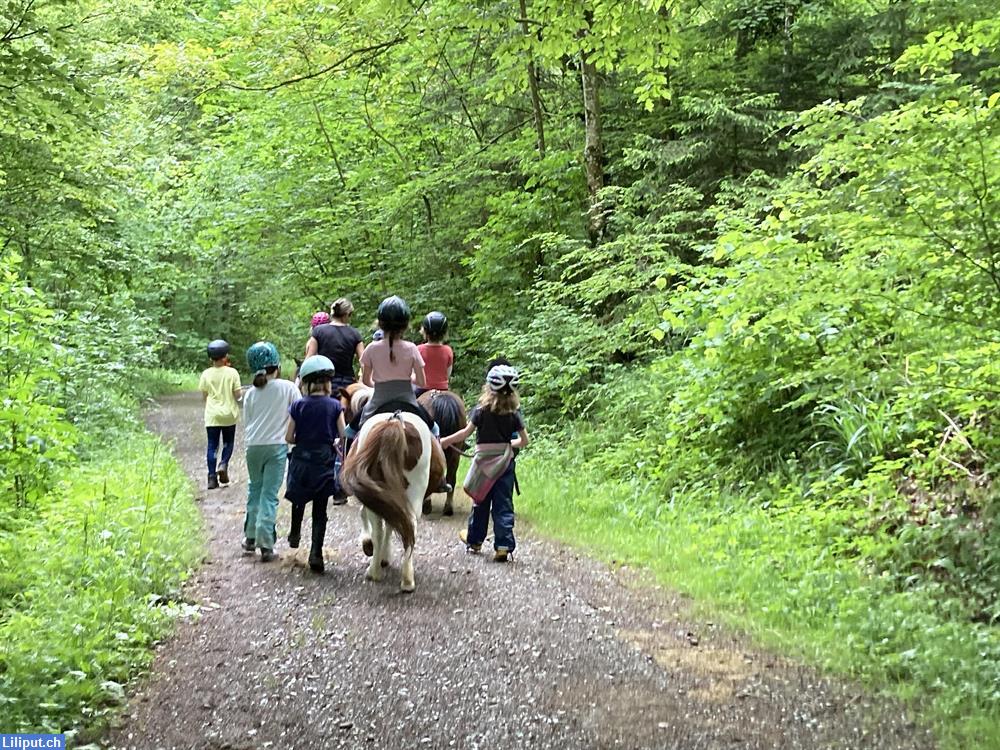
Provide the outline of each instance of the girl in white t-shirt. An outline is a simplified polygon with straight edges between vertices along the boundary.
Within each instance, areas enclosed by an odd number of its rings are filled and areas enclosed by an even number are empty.
[[[242,547],[250,555],[259,547],[263,563],[276,559],[274,549],[276,538],[275,524],[278,507],[278,492],[284,478],[288,449],[286,437],[290,406],[300,398],[300,393],[293,383],[280,379],[280,359],[276,348],[272,343],[260,341],[247,350],[247,362],[254,375],[253,385],[244,396],[243,409],[248,477],[248,495]]]

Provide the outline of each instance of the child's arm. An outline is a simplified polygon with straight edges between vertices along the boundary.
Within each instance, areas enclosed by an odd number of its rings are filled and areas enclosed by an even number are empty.
[[[345,437],[346,426],[345,419],[343,412],[338,415],[337,424],[337,430],[339,437],[343,440]]]
[[[318,350],[318,342],[314,337],[310,336],[308,340],[305,352],[305,357],[307,358],[311,356],[316,354]]]
[[[524,448],[530,441],[526,428],[522,427],[518,432],[518,438],[511,441],[512,448],[517,449]]]
[[[293,418],[289,418],[288,424],[286,429],[285,440],[286,444],[295,444],[295,423]]]
[[[374,387],[372,368],[370,362],[363,360],[361,367],[361,383],[368,387]]]
[[[440,444],[443,449],[451,446],[451,445],[465,441],[472,433],[476,428],[474,424],[469,422],[464,428],[440,440]]]

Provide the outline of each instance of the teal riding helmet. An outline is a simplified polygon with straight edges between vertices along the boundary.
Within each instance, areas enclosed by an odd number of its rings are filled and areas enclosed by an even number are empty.
[[[255,375],[265,373],[268,367],[276,367],[280,365],[280,358],[277,349],[273,343],[265,341],[259,341],[251,346],[247,351],[246,356],[248,367]]]

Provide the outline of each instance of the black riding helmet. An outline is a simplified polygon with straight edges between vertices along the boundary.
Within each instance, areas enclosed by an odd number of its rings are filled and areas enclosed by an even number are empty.
[[[432,311],[423,318],[422,326],[429,336],[433,338],[441,338],[447,333],[447,319],[445,315],[438,311]]]
[[[209,358],[215,360],[225,357],[230,351],[230,345],[227,341],[220,339],[214,340],[209,343],[206,350]]]
[[[383,300],[378,307],[377,316],[380,328],[386,332],[395,331],[402,331],[409,324],[411,313],[408,304],[399,296],[393,295]]]

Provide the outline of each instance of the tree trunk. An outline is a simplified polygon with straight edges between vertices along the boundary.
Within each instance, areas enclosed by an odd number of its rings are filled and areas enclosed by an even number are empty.
[[[536,141],[539,158],[545,158],[545,146],[543,114],[539,92],[537,69],[534,63],[533,56],[529,56],[527,67],[527,72],[536,136]],[[520,7],[522,31],[525,36],[530,36],[527,15],[526,0],[520,0]]]
[[[796,8],[794,3],[786,3],[783,21],[782,44],[782,75],[785,83],[786,95],[788,87],[788,79],[790,75],[791,69],[792,56],[794,52],[793,28],[795,20],[795,12]]]
[[[588,233],[592,247],[596,246],[602,238],[605,221],[599,198],[599,192],[604,187],[603,154],[599,85],[596,65],[582,53],[581,68],[585,121],[584,161],[590,205],[588,213]]]
[[[888,11],[892,20],[891,27],[890,57],[894,60],[901,56],[906,48],[908,40],[909,0],[891,0]]]

